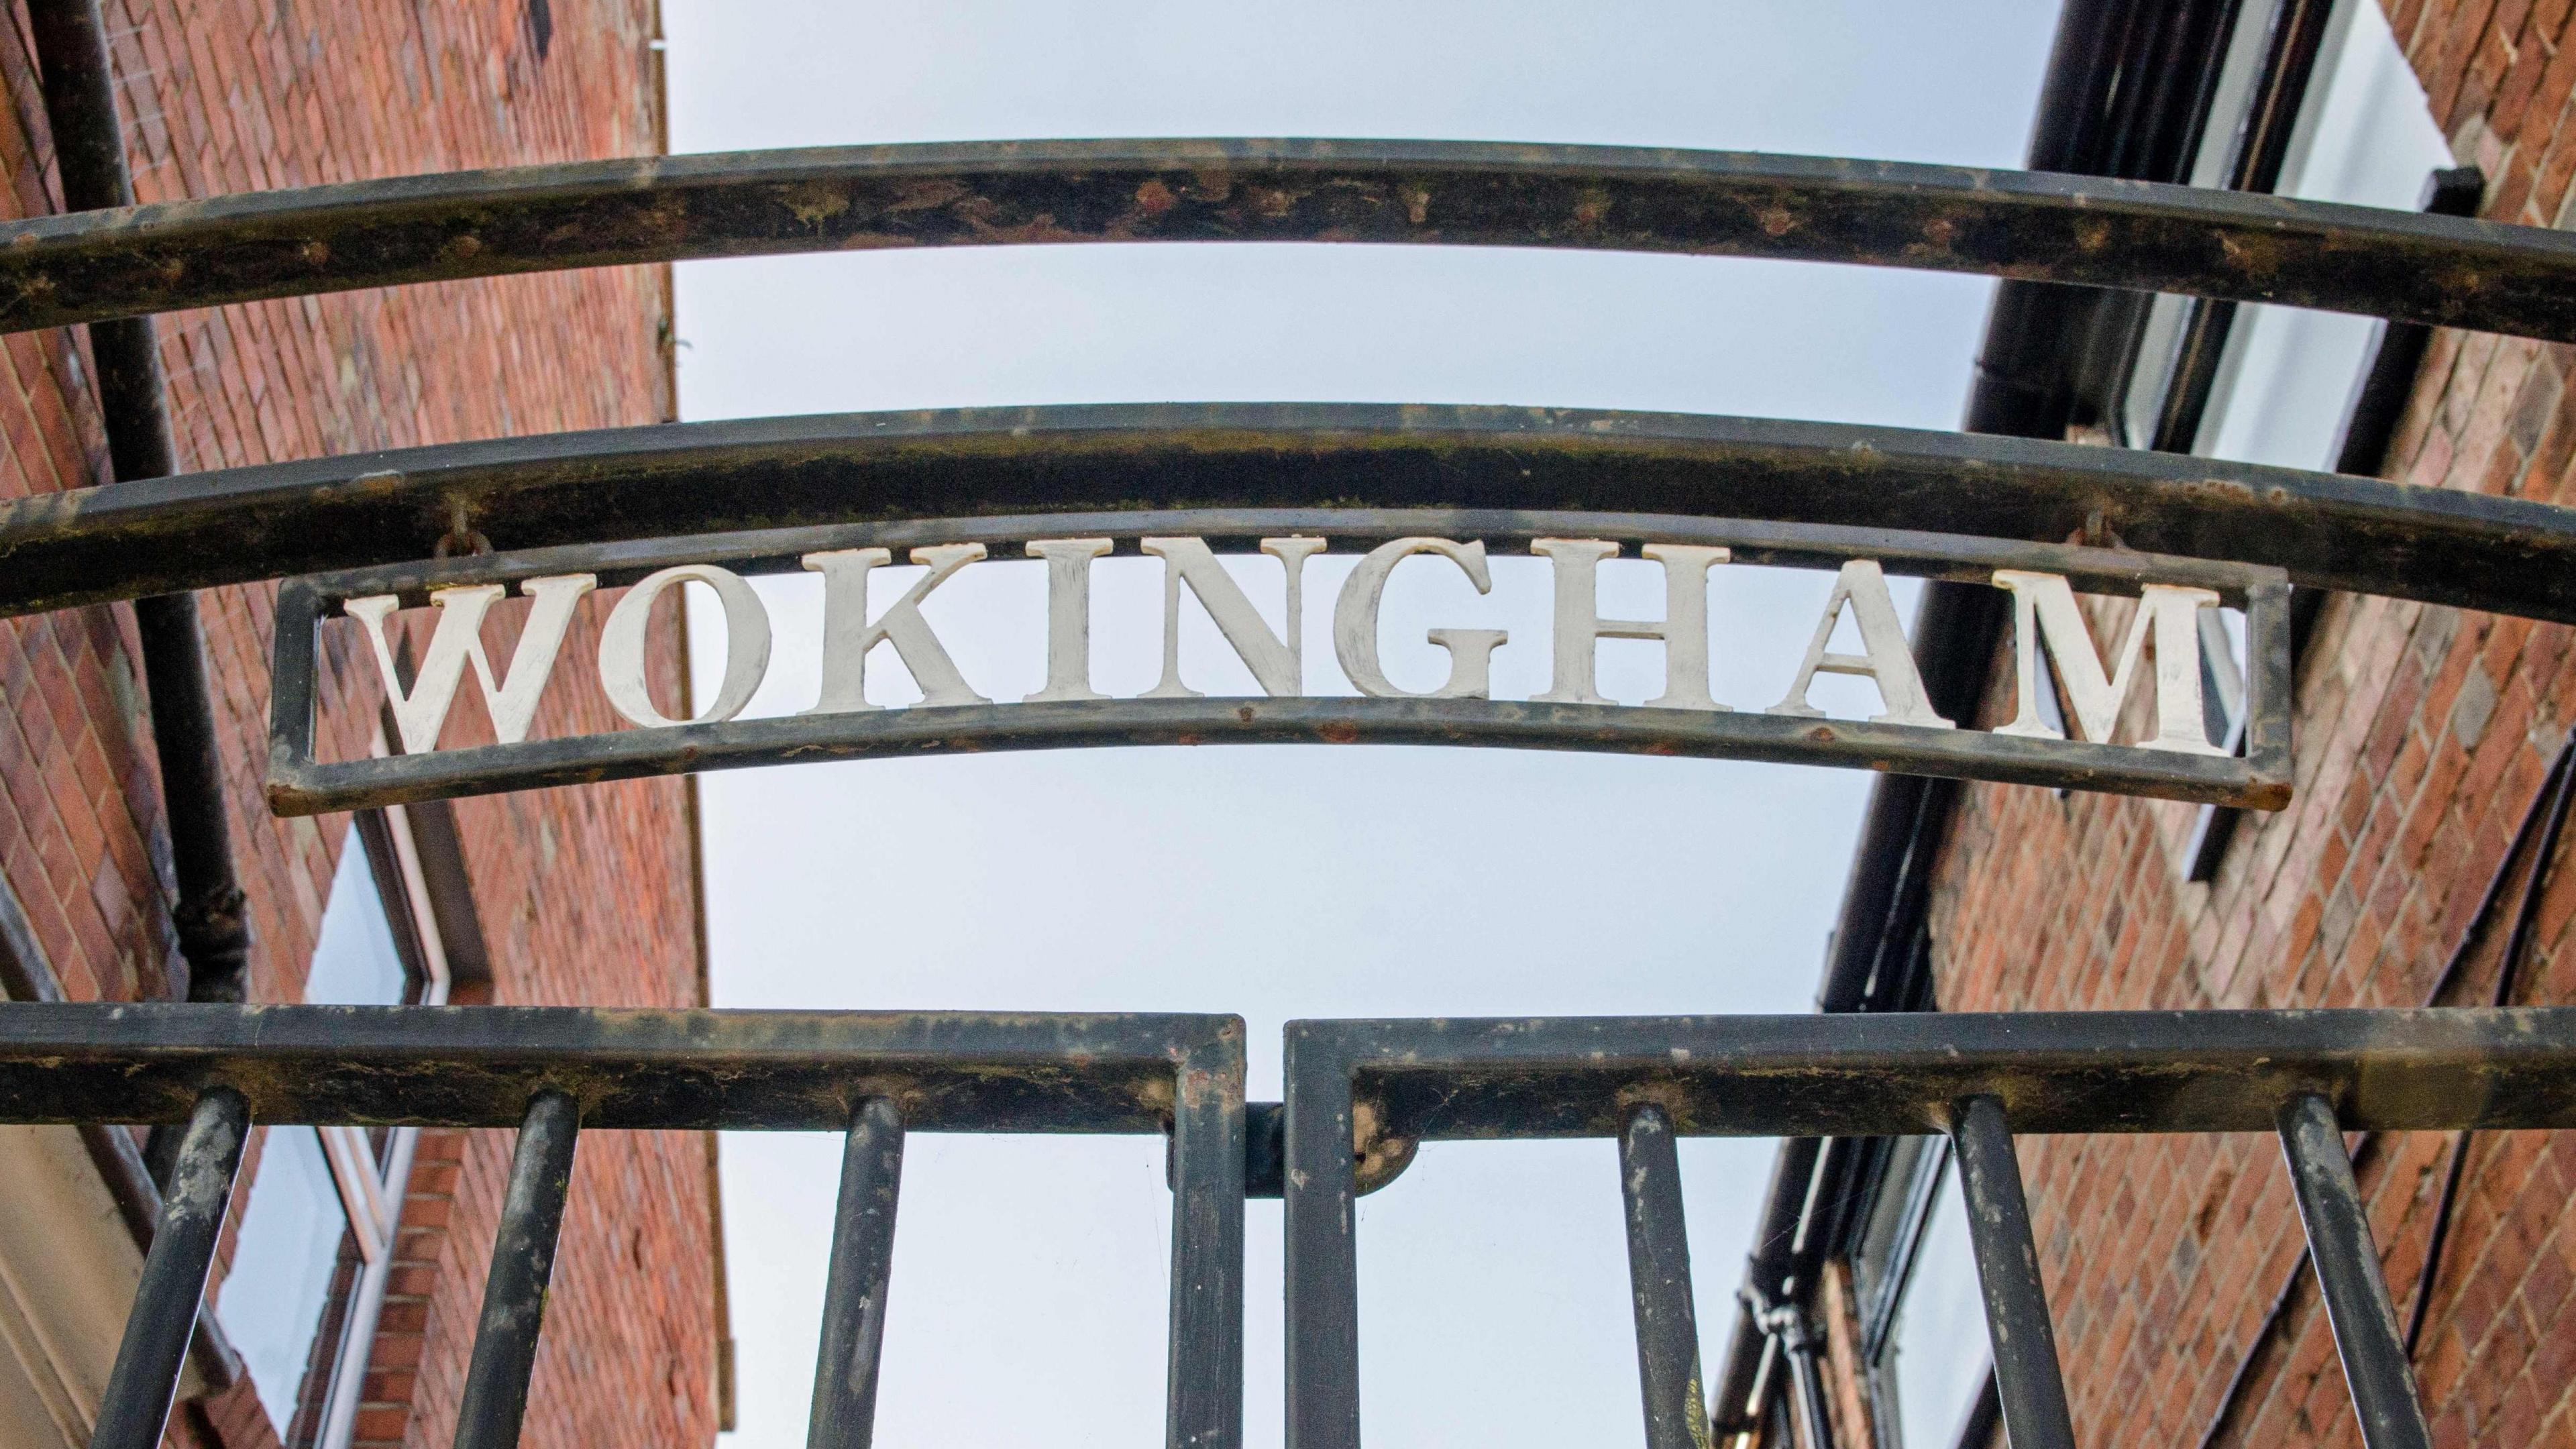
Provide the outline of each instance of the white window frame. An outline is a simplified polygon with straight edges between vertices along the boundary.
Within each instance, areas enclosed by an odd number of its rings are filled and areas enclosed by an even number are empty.
[[[390,1128],[380,1166],[366,1129],[347,1125],[316,1126],[361,1262],[329,1369],[315,1449],[347,1449],[352,1439],[395,1255],[419,1129],[407,1126]],[[404,806],[391,804],[381,809],[402,890],[402,903],[418,946],[424,975],[417,1005],[439,1006],[448,1002],[453,978],[410,818]],[[381,757],[390,753],[380,727],[371,742],[371,754]],[[353,821],[346,849],[367,849]]]

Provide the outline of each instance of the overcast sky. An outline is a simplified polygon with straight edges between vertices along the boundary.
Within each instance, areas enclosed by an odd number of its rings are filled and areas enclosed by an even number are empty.
[[[1250,1022],[1253,1095],[1277,1095],[1279,1024],[1299,1016],[1808,1010],[1868,780],[1824,769],[1493,751],[1226,747],[860,762],[703,777],[716,1000],[720,1006],[1235,1011]],[[1980,279],[1722,260],[1415,248],[1158,246],[988,249],[683,264],[678,277],[684,417],[1051,402],[1254,399],[1551,403],[1955,427],[1989,285]],[[973,138],[1175,135],[1392,136],[1701,146],[2017,165],[2054,17],[2050,4],[1211,4],[666,0],[674,151]],[[1160,1439],[1169,1216],[1158,1140],[921,1137],[908,1148],[877,1441],[890,1446],[1152,1443]],[[1436,1145],[1360,1212],[1364,1428],[1381,1444],[1507,1446],[1642,1442],[1612,1146],[1589,1143]],[[732,1134],[723,1149],[742,1449],[802,1444],[839,1143],[821,1136]],[[1523,697],[1543,687],[1546,573],[1536,560],[1497,559],[1491,598],[1424,567],[1400,574],[1386,606],[1389,670],[1420,688],[1438,677],[1425,626],[1509,627],[1495,693]],[[1717,698],[1754,709],[1777,699],[1826,593],[1824,575],[1722,568],[1714,588]],[[929,613],[976,688],[1007,700],[1038,685],[1041,590],[1034,563],[985,563],[941,589]],[[1718,1354],[1771,1143],[1696,1139],[1682,1149],[1707,1354]],[[1248,1443],[1280,1442],[1279,1208],[1256,1202],[1249,1216]],[[1115,560],[1098,577],[1097,684],[1139,693],[1155,672],[1156,576]],[[763,585],[779,640],[755,715],[812,703],[818,601],[791,580]],[[1343,691],[1324,628],[1346,557],[1309,566],[1307,671],[1316,693]],[[1605,644],[1603,690],[1632,703],[1660,689],[1659,645]],[[1209,693],[1250,692],[1249,678],[1201,626],[1185,634],[1184,670]],[[1661,592],[1648,564],[1609,570],[1603,612],[1655,617]],[[1276,621],[1277,565],[1237,574]]]

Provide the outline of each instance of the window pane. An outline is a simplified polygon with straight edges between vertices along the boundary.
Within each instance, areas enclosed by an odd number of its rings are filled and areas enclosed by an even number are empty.
[[[1981,1299],[1967,1221],[1953,1172],[1945,1167],[1892,1331],[1890,1348],[1897,1384],[1901,1442],[1908,1449],[1949,1449],[1983,1380],[1989,1359]]]
[[[360,836],[353,825],[345,841],[318,936],[305,990],[306,1002],[338,1004],[399,1004],[406,998],[407,976]]]
[[[217,1315],[251,1375],[256,1394],[282,1437],[292,1423],[331,1287],[348,1221],[316,1132],[307,1126],[277,1126],[267,1129],[231,1263],[217,1306]]]

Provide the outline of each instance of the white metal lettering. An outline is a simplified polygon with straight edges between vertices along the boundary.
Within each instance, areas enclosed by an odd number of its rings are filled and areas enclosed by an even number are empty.
[[[1260,551],[1280,559],[1285,569],[1285,636],[1275,634],[1201,538],[1143,538],[1140,550],[1164,560],[1162,679],[1144,698],[1190,698],[1202,695],[1181,683],[1178,660],[1180,591],[1185,582],[1266,694],[1275,697],[1302,695],[1302,567],[1304,560],[1326,547],[1324,539],[1307,537],[1270,538],[1261,540]]]
[[[2206,589],[2148,583],[2108,672],[2069,585],[2062,576],[2019,570],[1998,570],[1991,577],[2014,598],[2016,717],[1996,733],[2032,738],[2063,739],[2065,734],[2045,721],[2037,702],[2037,651],[2044,640],[2081,737],[2094,743],[2110,743],[2117,719],[2141,674],[2136,664],[2153,639],[2158,728],[2145,747],[2190,754],[2221,755],[2207,738],[2201,689],[2201,610],[2218,606],[2219,595]]]
[[[1831,673],[1871,678],[1880,693],[1884,711],[1871,717],[1872,722],[1947,729],[1954,723],[1938,714],[1930,704],[1880,566],[1874,560],[1848,560],[1839,571],[1820,620],[1788,693],[1766,713],[1798,717],[1821,717],[1824,712],[1809,702],[1809,690],[1817,673]],[[1827,652],[1830,639],[1847,604],[1851,611],[1866,653],[1854,655]]]
[[[617,602],[604,626],[597,658],[603,691],[612,705],[629,721],[649,727],[720,722],[739,716],[765,675],[771,646],[771,633],[765,607],[751,584],[729,570],[704,563],[665,568],[639,581]],[[653,603],[667,588],[690,581],[706,584],[715,592],[725,620],[727,642],[726,667],[715,699],[692,719],[676,720],[662,715],[650,696],[646,674],[645,636]]]
[[[399,603],[393,595],[349,599],[344,612],[362,623],[379,667],[404,752],[417,753],[435,749],[466,665],[470,663],[482,688],[497,742],[510,745],[524,740],[577,602],[596,586],[593,574],[572,574],[527,579],[519,587],[534,602],[506,673],[497,683],[479,632],[489,607],[507,594],[504,584],[483,584],[437,589],[430,596],[439,616],[411,690],[403,690],[384,625]]]
[[[1090,565],[1093,560],[1111,553],[1112,540],[1093,538],[1031,541],[1024,546],[1028,556],[1047,561],[1047,678],[1043,688],[1024,697],[1027,702],[1098,700],[1108,698],[1090,686]]]
[[[984,544],[968,543],[915,548],[910,553],[911,563],[927,566],[928,572],[872,623],[867,620],[868,579],[873,570],[890,562],[890,552],[882,547],[805,554],[803,568],[824,575],[825,608],[821,691],[816,705],[803,713],[824,714],[880,709],[865,698],[866,655],[880,642],[889,642],[924,693],[923,704],[934,707],[990,703],[969,686],[919,609],[927,595],[965,566],[987,556]]]
[[[1367,554],[1348,577],[1335,603],[1333,634],[1337,660],[1355,687],[1368,696],[1401,698],[1489,698],[1491,653],[1508,640],[1508,633],[1498,630],[1432,628],[1426,634],[1428,641],[1450,653],[1452,663],[1447,680],[1437,689],[1423,694],[1398,688],[1386,677],[1378,645],[1379,617],[1384,591],[1398,562],[1415,554],[1436,554],[1450,560],[1466,574],[1480,596],[1491,592],[1491,577],[1482,541],[1463,543],[1427,537],[1408,537],[1386,543]]]
[[[1724,547],[1648,544],[1640,552],[1662,566],[1666,587],[1666,615],[1662,621],[1604,620],[1598,614],[1597,578],[1599,562],[1618,555],[1620,545],[1602,540],[1533,539],[1530,551],[1550,559],[1553,584],[1553,665],[1550,690],[1534,698],[1544,702],[1605,704],[1613,702],[1596,692],[1596,641],[1606,638],[1661,640],[1666,648],[1666,685],[1663,694],[1647,702],[1650,707],[1722,710],[1709,694],[1708,569],[1730,559]]]

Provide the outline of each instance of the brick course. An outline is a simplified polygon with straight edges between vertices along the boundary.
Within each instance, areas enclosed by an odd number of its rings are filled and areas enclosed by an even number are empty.
[[[2326,609],[2299,682],[2297,799],[2279,815],[2248,818],[2211,885],[2181,878],[2194,807],[2000,786],[1971,786],[1942,861],[1933,909],[1937,996],[1946,1009],[2426,1005],[2576,718],[2576,666],[2569,628],[2389,600],[2338,597]],[[2081,1442],[2098,1447],[2200,1445],[2239,1365],[2260,1344],[2225,1444],[2359,1444],[2329,1328],[2301,1269],[2303,1240],[2278,1146],[2270,1137],[2024,1138],[2023,1161]],[[2528,1133],[2476,1137],[2416,1366],[2439,1445],[2576,1445],[2576,1220],[2576,1134]],[[2456,153],[2489,173],[2486,216],[2533,225],[2565,224],[2576,161],[2576,49],[2567,0],[2391,0],[2388,13]],[[2576,503],[2567,347],[2449,332],[2436,334],[2387,475],[2428,485]],[[2400,1317],[2417,1293],[2452,1136],[2419,1132],[2375,1137],[2357,1150],[2357,1168]],[[2517,1003],[2576,1004],[2576,871],[2547,872]],[[2491,928],[2443,1004],[2484,1004],[2492,991],[2504,924]]]
[[[137,194],[151,201],[441,170],[659,152],[662,132],[653,0],[551,0],[543,44],[528,0],[326,3],[312,0],[105,0]],[[667,268],[627,268],[288,300],[162,317],[161,345],[181,466],[197,469],[473,438],[663,421],[673,415]],[[0,623],[0,863],[70,997],[127,1000],[170,995],[180,970],[167,915],[169,857],[131,616],[104,606]],[[704,1144],[692,1134],[594,1134],[581,1143],[526,1439],[531,1446],[707,1445],[714,1437],[711,1182]],[[459,803],[457,815],[501,1002],[697,1005],[692,847],[683,785],[653,780]],[[450,1438],[512,1134],[425,1133],[358,1441],[364,1444],[441,1446]],[[260,801],[273,590],[256,586],[201,597],[238,857],[257,942],[250,967],[254,1000],[296,1000],[349,817],[277,821]],[[8,337],[0,351],[0,497],[104,481],[105,454],[81,338],[59,331]],[[0,35],[0,204],[17,216],[55,211],[49,137],[22,13]],[[325,647],[325,749],[362,754],[376,696],[372,665],[344,634]],[[174,1420],[172,1439],[249,1449],[274,1439],[243,1388]],[[604,703],[562,688],[548,696],[540,732],[614,727]],[[525,605],[496,609],[495,648],[505,650]],[[664,686],[677,687],[676,632],[662,624]],[[459,730],[485,729],[477,705],[459,701]],[[566,647],[596,642],[593,610]]]

